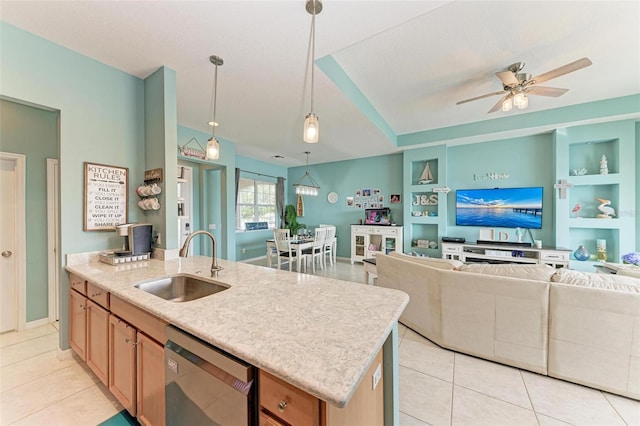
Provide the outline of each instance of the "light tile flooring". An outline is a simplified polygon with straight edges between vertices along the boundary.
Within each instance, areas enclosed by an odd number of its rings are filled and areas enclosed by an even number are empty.
[[[579,425],[640,425],[640,402],[443,349],[400,324],[400,424],[408,426],[427,425],[533,425],[549,426],[570,424]],[[122,407],[84,364],[73,358],[61,361],[57,358],[58,334],[57,323],[15,333],[0,334],[0,425],[45,425],[62,426],[97,425],[120,411]],[[317,275],[363,283],[364,275],[361,265],[351,266],[349,262],[341,261],[323,271],[317,271]],[[249,262],[265,266],[266,259]]]

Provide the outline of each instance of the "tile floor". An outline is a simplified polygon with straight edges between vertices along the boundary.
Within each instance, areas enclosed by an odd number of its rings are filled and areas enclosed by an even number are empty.
[[[538,425],[544,426],[565,425],[640,425],[640,402],[443,349],[400,324],[400,424],[408,426],[429,425]],[[58,359],[58,324],[52,324],[20,332],[0,334],[0,425],[43,425],[64,426],[97,425],[122,409],[120,405],[84,364],[73,357],[62,361]],[[361,265],[352,266],[348,261],[341,261],[323,271],[316,271],[319,275],[362,283],[365,277]],[[266,266],[265,258],[250,263]]]

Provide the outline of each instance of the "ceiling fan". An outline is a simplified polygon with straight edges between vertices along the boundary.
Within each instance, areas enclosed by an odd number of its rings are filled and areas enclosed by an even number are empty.
[[[536,95],[554,97],[558,97],[566,93],[569,89],[540,86],[538,84],[543,83],[554,78],[573,72],[592,65],[592,62],[587,58],[583,58],[532,78],[531,74],[522,72],[525,62],[518,62],[511,65],[504,71],[496,72],[496,76],[500,79],[503,85],[503,90],[475,97],[457,102],[457,105],[496,95],[504,95],[502,99],[493,106],[487,113],[491,113],[499,110],[508,111],[515,105],[517,108],[522,109],[526,108],[528,104],[528,99],[526,95]]]

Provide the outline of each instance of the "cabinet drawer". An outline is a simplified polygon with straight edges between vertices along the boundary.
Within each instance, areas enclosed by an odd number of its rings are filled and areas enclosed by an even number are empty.
[[[109,292],[95,285],[90,282],[87,282],[87,296],[92,300],[106,309],[109,309]]]
[[[168,323],[149,313],[111,294],[110,301],[111,312],[157,341],[162,344],[166,343],[165,327]]]
[[[87,281],[73,274],[70,274],[70,288],[71,288],[84,295],[88,294],[87,293],[86,286]]]
[[[442,251],[444,255],[446,253],[451,254],[462,254],[462,246],[451,246],[442,244]]]
[[[320,401],[315,397],[263,371],[260,371],[259,382],[260,405],[267,410],[288,424],[297,425],[318,425],[320,418]]]
[[[287,426],[287,425],[274,417],[263,411],[260,411],[259,416],[259,426]]]
[[[569,261],[569,256],[570,252],[545,251],[541,251],[540,254],[541,260],[546,261]]]

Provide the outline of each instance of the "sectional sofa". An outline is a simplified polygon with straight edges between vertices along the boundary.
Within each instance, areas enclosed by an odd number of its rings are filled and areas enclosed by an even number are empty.
[[[400,318],[400,322],[437,344],[445,348],[640,400],[640,279],[627,276],[579,272],[567,269],[556,269],[542,265],[510,265],[466,264],[450,260],[414,257],[396,253],[377,256],[377,285],[402,290],[409,294],[410,302]]]

